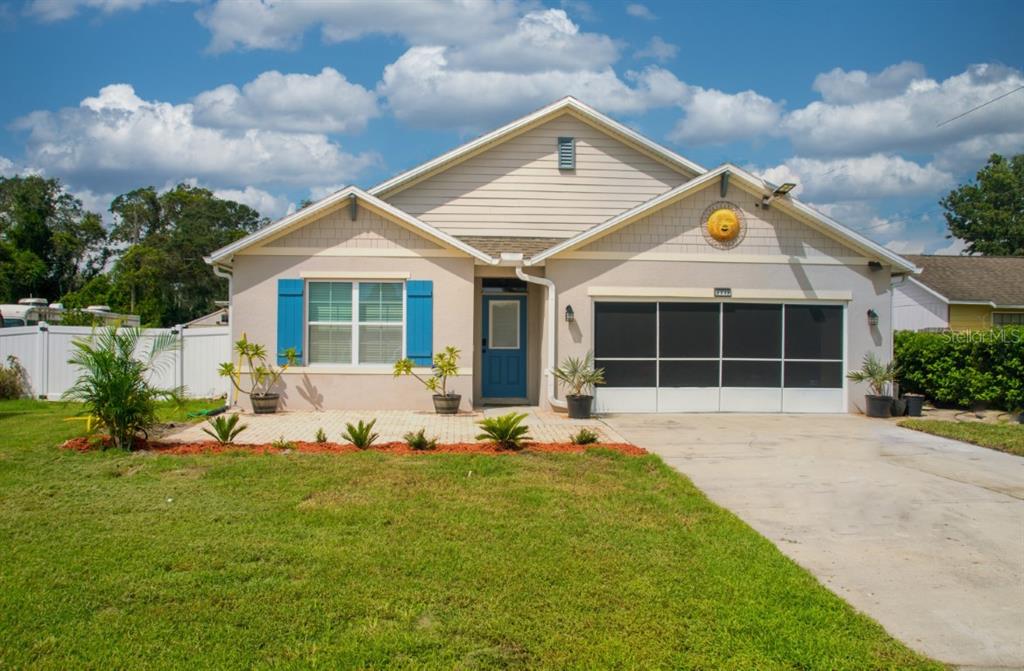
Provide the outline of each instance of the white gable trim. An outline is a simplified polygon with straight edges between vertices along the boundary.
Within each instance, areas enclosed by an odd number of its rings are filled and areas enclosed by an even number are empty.
[[[908,281],[913,284],[916,285],[945,304],[949,304],[951,301],[935,290],[928,286],[918,279],[914,277],[909,277]]]
[[[204,259],[207,263],[221,265],[230,264],[231,257],[243,250],[311,222],[336,205],[354,196],[375,211],[379,211],[396,222],[444,245],[462,252],[490,265],[496,263],[495,259],[471,246],[444,232],[354,186],[349,186],[331,195],[308,207],[286,216],[243,238],[214,252]]]
[[[373,187],[368,192],[374,195],[388,193],[466,158],[480,150],[510,138],[540,122],[565,111],[571,112],[583,120],[613,134],[619,135],[629,143],[633,143],[678,170],[699,175],[705,173],[706,169],[614,120],[573,97],[568,96],[534,112],[497,129]]]
[[[730,164],[724,164],[689,181],[558,244],[530,259],[526,265],[534,265],[561,253],[570,251],[641,219],[656,210],[678,201],[717,181],[725,173],[730,173],[730,179],[737,178],[767,196],[774,190],[774,186],[742,169]],[[890,263],[899,271],[915,273],[920,272],[918,268],[904,258],[841,224],[812,208],[788,196],[774,199],[772,206],[794,211],[817,224],[827,233],[841,241],[867,252],[869,256]]]

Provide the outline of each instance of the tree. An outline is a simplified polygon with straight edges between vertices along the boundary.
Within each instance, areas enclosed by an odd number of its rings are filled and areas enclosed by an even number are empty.
[[[27,295],[53,298],[76,289],[102,270],[107,259],[106,234],[99,215],[85,210],[80,200],[68,193],[56,179],[46,179],[37,175],[0,178],[0,299],[11,302]]]
[[[987,163],[977,174],[976,181],[959,186],[941,200],[951,237],[959,238],[967,242],[967,253],[986,255],[1024,255],[1024,154],[1017,155],[1008,160],[999,154],[992,154]]]

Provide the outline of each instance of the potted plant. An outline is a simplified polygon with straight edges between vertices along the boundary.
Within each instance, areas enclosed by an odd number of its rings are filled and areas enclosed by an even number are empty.
[[[870,393],[865,396],[866,402],[866,415],[870,417],[883,418],[891,416],[893,398],[889,392],[890,385],[894,382],[897,376],[897,370],[894,362],[883,363],[870,351],[864,358],[861,369],[849,372],[846,377],[853,382],[868,382]]]
[[[415,363],[410,359],[404,358],[394,364],[394,376],[412,375],[429,391],[433,392],[433,402],[436,414],[457,414],[461,400],[461,395],[448,391],[447,386],[448,377],[457,375],[460,350],[452,346],[448,346],[441,352],[434,356],[431,368],[432,374],[428,377],[423,377],[414,371]]]
[[[287,361],[282,367],[268,362],[265,346],[247,341],[247,337],[243,334],[242,338],[234,344],[233,350],[238,357],[238,364],[231,362],[222,363],[219,368],[219,374],[230,379],[233,385],[239,392],[250,396],[253,412],[257,414],[269,414],[277,411],[279,400],[279,394],[272,391],[279,381],[283,373],[291,366],[295,364],[298,355],[293,347],[280,353]],[[247,372],[249,381],[248,388],[242,388],[242,374]]]
[[[555,378],[569,391],[566,396],[569,418],[584,419],[591,417],[593,398],[593,386],[604,383],[604,368],[594,368],[592,354],[588,352],[585,357],[569,357],[562,361],[559,367],[553,371]]]

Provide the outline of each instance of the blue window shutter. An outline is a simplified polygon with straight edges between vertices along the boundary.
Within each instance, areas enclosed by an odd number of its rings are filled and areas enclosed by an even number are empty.
[[[303,356],[303,301],[304,281],[300,279],[278,279],[277,336],[277,360],[279,364],[287,363],[287,359],[281,353],[289,348],[294,348],[300,361]]]
[[[575,170],[575,142],[573,137],[558,137],[558,168],[561,170]]]
[[[433,348],[433,307],[432,288],[433,284],[431,280],[410,280],[406,282],[407,316],[406,331],[407,337],[406,350],[407,355],[417,366],[428,366],[432,364]]]

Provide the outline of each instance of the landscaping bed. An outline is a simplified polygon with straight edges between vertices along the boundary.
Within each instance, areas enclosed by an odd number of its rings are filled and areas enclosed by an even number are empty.
[[[590,449],[599,448],[631,456],[647,455],[647,450],[628,443],[597,443],[586,445],[568,443],[548,443],[538,442],[528,443],[520,450],[504,449],[492,443],[480,442],[470,442],[439,444],[430,450],[414,450],[404,442],[389,442],[372,445],[364,450],[347,443],[292,441],[287,448],[270,443],[250,444],[221,444],[213,440],[185,443],[162,442],[137,439],[133,451],[177,455],[187,455],[229,452],[244,452],[266,454],[292,452],[324,454],[328,453],[339,454],[372,451],[398,455],[423,455],[437,453],[504,455],[524,453],[582,453]],[[76,437],[63,442],[62,448],[74,451],[86,451],[108,447],[110,442],[103,437]]]

